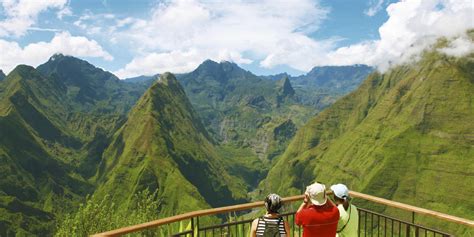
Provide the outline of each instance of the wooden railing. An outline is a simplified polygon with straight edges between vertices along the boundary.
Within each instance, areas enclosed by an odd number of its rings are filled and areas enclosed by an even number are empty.
[[[194,220],[200,217],[246,210],[251,210],[251,209],[264,206],[264,202],[262,201],[250,203],[230,206],[209,209],[190,212],[140,224],[109,231],[92,235],[94,237],[117,236],[140,231],[186,220],[191,220],[191,226],[194,227]],[[350,194],[353,198],[357,198],[384,205],[391,207],[408,211],[412,213],[413,221],[416,214],[432,217],[446,221],[463,225],[470,227],[474,227],[474,221],[446,214],[422,208],[385,199],[357,192],[350,190]],[[284,203],[299,201],[303,200],[304,196],[302,195],[283,198]],[[187,231],[191,236],[193,236],[193,231]]]

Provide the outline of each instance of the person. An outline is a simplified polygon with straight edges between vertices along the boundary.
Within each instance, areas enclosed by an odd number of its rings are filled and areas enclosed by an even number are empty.
[[[250,237],[271,236],[276,236],[285,237],[289,236],[289,226],[287,222],[279,215],[279,211],[282,206],[282,202],[280,196],[276,194],[269,194],[264,201],[266,209],[266,214],[259,218],[255,219],[252,223]]]
[[[359,219],[357,207],[351,203],[351,198],[349,194],[349,191],[346,185],[342,184],[331,185],[330,189],[332,190],[334,199],[340,214],[340,217],[337,228],[337,235],[335,236],[342,237],[358,237],[358,225]]]
[[[339,211],[332,201],[327,199],[325,185],[317,182],[306,188],[304,201],[296,212],[295,221],[296,224],[303,227],[303,237],[333,237],[336,235],[336,231],[339,218]]]

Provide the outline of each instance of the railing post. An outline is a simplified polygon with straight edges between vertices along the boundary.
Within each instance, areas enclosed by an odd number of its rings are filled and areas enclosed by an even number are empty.
[[[412,224],[415,224],[415,212],[412,212]]]
[[[197,235],[194,237],[199,237],[199,228],[200,230],[199,221],[199,216],[196,217],[197,227],[196,225],[197,230],[195,231],[197,231]]]
[[[191,232],[192,230],[191,236],[194,237],[195,237],[194,234],[194,218],[191,218]]]

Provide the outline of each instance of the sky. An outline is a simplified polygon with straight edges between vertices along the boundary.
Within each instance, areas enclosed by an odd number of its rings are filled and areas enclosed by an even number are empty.
[[[0,69],[8,73],[18,64],[37,66],[45,62],[56,52],[81,58],[122,78],[167,72],[180,73],[191,71],[207,58],[216,61],[231,61],[260,76],[285,72],[294,75],[304,74],[316,66],[364,64],[376,67],[383,72],[392,66],[416,60],[422,51],[430,47],[441,37],[449,38],[450,44],[438,51],[453,56],[462,56],[474,51],[474,44],[465,32],[469,29],[474,29],[474,0],[409,0],[405,1],[385,0],[257,0],[246,1],[238,0],[27,0],[0,0]]]

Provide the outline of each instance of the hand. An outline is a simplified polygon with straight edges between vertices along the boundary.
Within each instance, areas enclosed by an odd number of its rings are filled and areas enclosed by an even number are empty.
[[[306,193],[303,201],[306,205],[307,204],[309,203],[309,198],[307,194]]]

